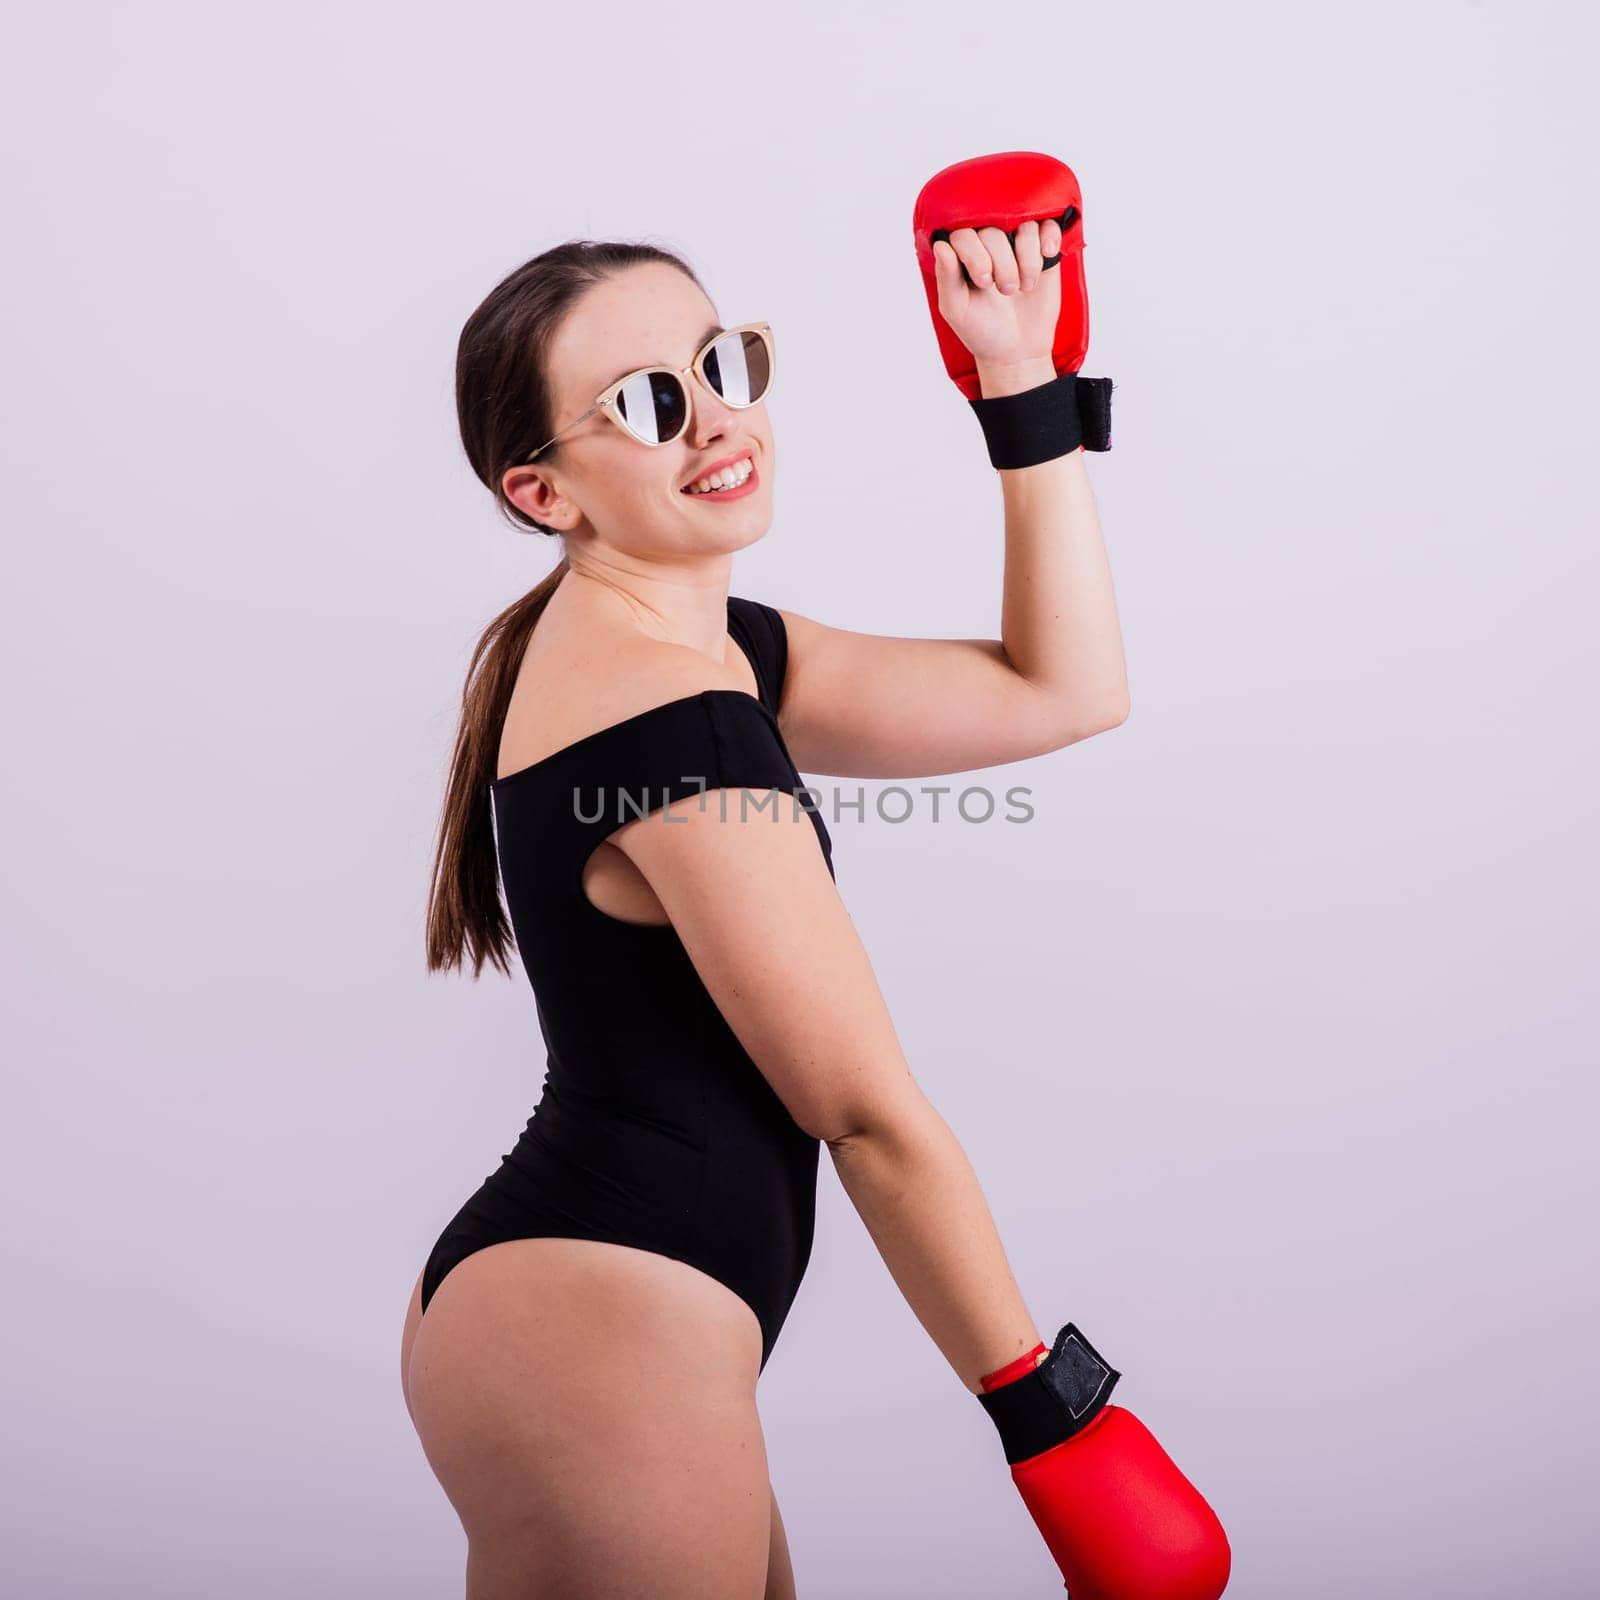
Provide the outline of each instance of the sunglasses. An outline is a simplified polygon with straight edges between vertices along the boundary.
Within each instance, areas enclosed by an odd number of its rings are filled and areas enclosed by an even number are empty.
[[[769,323],[756,322],[721,331],[707,343],[685,367],[675,370],[665,367],[644,367],[619,378],[599,395],[591,407],[524,460],[526,465],[597,411],[601,411],[634,440],[652,447],[669,444],[685,433],[690,417],[690,400],[686,377],[692,372],[724,403],[740,410],[756,405],[770,393],[775,370],[775,349]]]

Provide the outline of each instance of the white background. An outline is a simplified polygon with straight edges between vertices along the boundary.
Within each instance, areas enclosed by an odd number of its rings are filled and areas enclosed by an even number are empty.
[[[546,571],[552,544],[508,530],[459,451],[451,383],[460,324],[504,272],[565,237],[654,239],[686,254],[726,320],[773,323],[781,489],[771,533],[735,562],[732,590],[842,626],[893,634],[998,636],[1002,500],[974,418],[940,364],[910,241],[914,195],[940,167],[993,150],[1040,149],[1082,179],[1094,334],[1084,372],[1117,380],[1115,450],[1091,459],[1128,647],[1133,714],[1114,734],[972,780],[1033,788],[1028,826],[831,821],[837,870],[917,1075],[970,1153],[1041,1331],[1075,1319],[1125,1374],[1119,1391],[1217,1507],[1236,1551],[1231,1597],[1582,1596],[1600,1584],[1584,1483],[1594,1460],[1596,926],[1594,21],[1578,5],[879,5],[30,6],[3,23],[7,1107],[4,1119],[4,1587],[28,1596],[458,1595],[465,1541],[401,1407],[397,1348],[407,1293],[436,1232],[511,1144],[536,1100],[544,1062],[526,981],[427,977],[421,931],[435,827],[468,652],[485,624]],[[824,1160],[813,1265],[759,1391],[769,1453],[804,1599],[1059,1594],[1061,1581],[1010,1482],[990,1424],[911,1316]]]

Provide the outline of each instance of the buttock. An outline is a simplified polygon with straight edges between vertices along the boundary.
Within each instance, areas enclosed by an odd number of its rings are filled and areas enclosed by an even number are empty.
[[[408,1320],[407,1404],[430,1465],[460,1517],[469,1542],[469,1571],[497,1577],[494,1593],[601,1594],[633,1592],[675,1596],[759,1596],[769,1553],[771,1491],[755,1395],[760,1337],[750,1310],[723,1286],[681,1262],[630,1247],[550,1236],[508,1241],[474,1252],[452,1269],[425,1316]]]
[[[422,1302],[425,1310],[448,1276],[476,1254],[500,1243],[539,1238],[582,1240],[647,1252],[696,1269],[738,1300],[760,1330],[763,1370],[803,1277],[810,1252],[814,1166],[794,1183],[783,1165],[700,1158],[677,1173],[644,1159],[632,1167],[614,1153],[603,1165],[584,1150],[582,1161],[544,1141],[528,1140],[468,1198],[438,1237],[423,1269]]]
[[[673,1326],[699,1327],[706,1352],[719,1352],[716,1363],[722,1371],[747,1369],[752,1382],[759,1376],[767,1351],[762,1325],[755,1308],[738,1291],[696,1263],[670,1253],[583,1235],[539,1233],[475,1244],[458,1255],[447,1251],[445,1266],[437,1270],[435,1293],[417,1295],[421,1320],[448,1281],[452,1286],[443,1299],[454,1304],[448,1320],[458,1320],[462,1301],[490,1308],[498,1329],[529,1318],[546,1327],[556,1306],[575,1339],[613,1339],[618,1324],[645,1331]]]
[[[576,1224],[539,1226],[524,1220],[515,1231],[498,1233],[474,1228],[457,1220],[441,1235],[425,1263],[421,1281],[420,1305],[424,1314],[441,1286],[465,1261],[503,1245],[540,1240],[602,1245],[635,1256],[643,1255],[693,1271],[695,1277],[715,1285],[720,1294],[735,1301],[755,1339],[757,1350],[757,1375],[764,1368],[777,1334],[771,1314],[755,1303],[743,1285],[711,1263],[682,1249],[603,1234]],[[693,1287],[693,1281],[674,1273],[668,1278]],[[565,1252],[579,1260],[585,1259],[586,1252]],[[588,1256],[604,1265],[608,1258]]]

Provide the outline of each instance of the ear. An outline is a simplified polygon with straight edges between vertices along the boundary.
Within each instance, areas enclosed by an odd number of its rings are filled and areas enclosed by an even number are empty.
[[[582,518],[579,508],[538,468],[523,466],[507,470],[502,479],[502,487],[507,499],[536,521],[568,532]]]

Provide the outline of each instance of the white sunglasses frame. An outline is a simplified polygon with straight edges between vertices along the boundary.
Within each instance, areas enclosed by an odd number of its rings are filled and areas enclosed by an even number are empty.
[[[707,341],[688,364],[678,369],[662,366],[647,366],[625,374],[600,393],[590,407],[519,464],[535,464],[538,456],[598,411],[603,412],[634,442],[653,449],[674,442],[688,429],[693,407],[691,387],[687,380],[692,373],[722,404],[735,405],[716,392],[704,374],[703,362],[714,345],[733,334],[757,332],[766,346],[768,362],[768,381],[760,397],[746,406],[734,406],[735,409],[749,409],[770,397],[776,379],[776,358],[775,343],[769,322],[758,321],[721,329]],[[680,380],[689,399],[678,431],[668,439],[645,440],[627,424],[617,404],[617,397],[626,385],[641,377],[656,373],[666,373]]]

